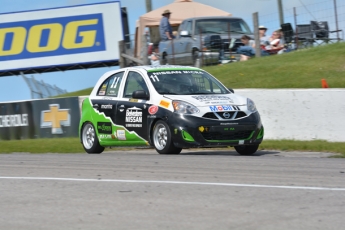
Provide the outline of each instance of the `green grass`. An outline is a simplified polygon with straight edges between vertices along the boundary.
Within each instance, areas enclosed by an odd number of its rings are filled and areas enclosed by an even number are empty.
[[[79,138],[48,138],[46,139],[16,140],[4,141],[0,141],[1,148],[0,153],[11,153],[15,152],[36,153],[85,153],[85,152],[80,142]],[[312,151],[319,152],[338,153],[340,158],[341,157],[345,158],[345,143],[337,142],[330,142],[318,140],[314,141],[305,141],[283,140],[264,140],[259,149],[262,150],[271,150],[294,151]],[[120,148],[116,147],[118,148],[106,149],[106,151],[119,151],[135,149],[136,148]]]
[[[204,69],[216,77],[224,84],[228,87],[236,89],[241,88],[321,88],[321,79],[326,79],[330,88],[345,88],[345,42],[332,44],[282,54],[259,58],[254,58],[245,62],[232,63],[216,66],[205,67]]]

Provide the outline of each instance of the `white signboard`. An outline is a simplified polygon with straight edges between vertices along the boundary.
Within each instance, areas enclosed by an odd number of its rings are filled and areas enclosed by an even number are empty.
[[[69,7],[4,14],[0,14],[0,72],[47,68],[61,66],[67,67],[79,64],[89,64],[102,62],[119,60],[118,41],[124,40],[120,2],[118,1],[102,3]]]

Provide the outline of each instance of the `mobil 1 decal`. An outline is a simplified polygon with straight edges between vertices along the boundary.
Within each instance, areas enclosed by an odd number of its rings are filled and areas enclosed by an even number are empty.
[[[127,108],[126,112],[126,116],[125,121],[126,125],[124,126],[129,127],[142,127],[142,121],[143,113],[141,108],[138,108],[134,106],[135,107]]]

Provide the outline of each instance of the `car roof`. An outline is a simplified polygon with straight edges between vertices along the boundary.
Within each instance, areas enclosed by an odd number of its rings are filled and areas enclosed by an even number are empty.
[[[201,70],[201,69],[194,67],[189,66],[171,65],[162,65],[154,66],[147,65],[143,66],[138,66],[128,67],[125,69],[132,70],[145,70],[149,72],[153,71],[168,70]]]
[[[185,19],[185,20],[183,21],[192,19],[194,20],[209,19],[226,19],[239,20],[243,20],[243,19],[239,17],[225,16],[202,16],[198,17],[193,17]]]

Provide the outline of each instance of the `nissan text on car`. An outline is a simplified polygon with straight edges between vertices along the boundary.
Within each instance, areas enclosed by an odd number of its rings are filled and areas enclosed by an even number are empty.
[[[213,76],[205,71],[194,67],[161,65],[156,67],[148,66],[130,67],[107,72],[100,78],[89,96],[83,100],[79,130],[80,140],[87,153],[102,153],[105,147],[128,146],[153,146],[159,154],[179,154],[183,148],[212,147],[221,147],[232,146],[240,155],[251,155],[255,153],[263,139],[264,131],[259,114],[253,101],[248,98],[234,94],[232,89],[227,88]]]

